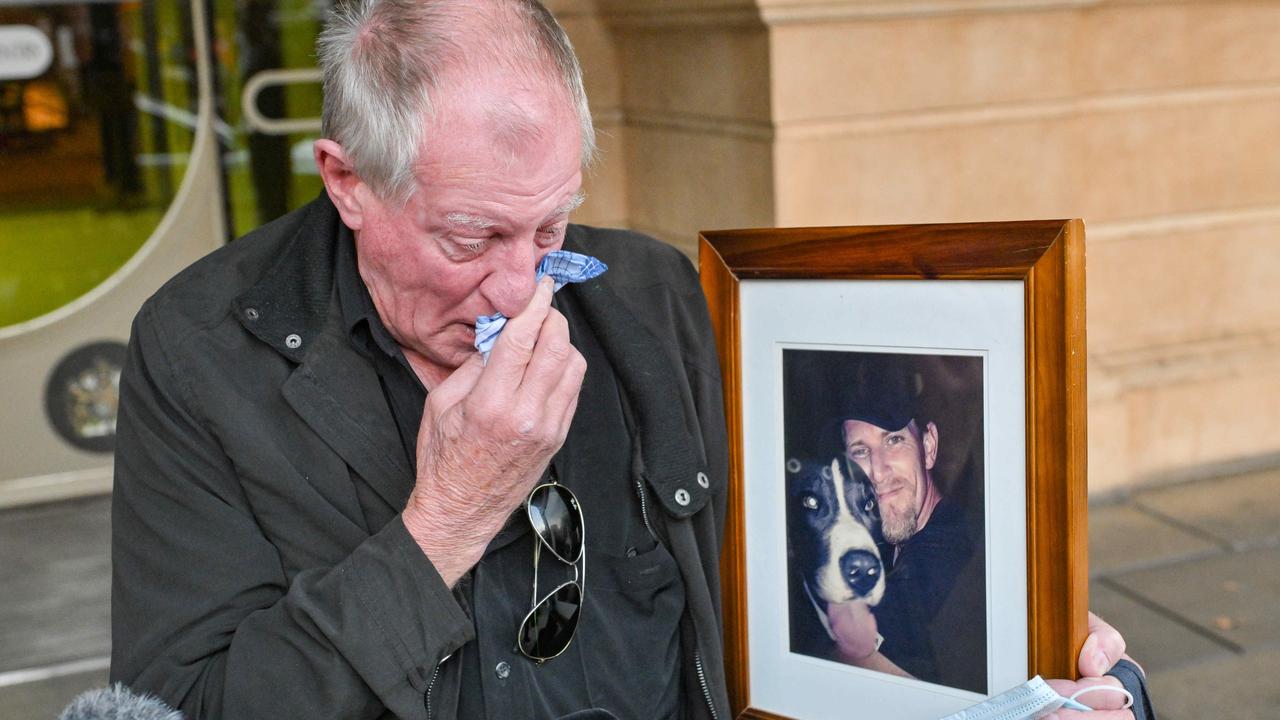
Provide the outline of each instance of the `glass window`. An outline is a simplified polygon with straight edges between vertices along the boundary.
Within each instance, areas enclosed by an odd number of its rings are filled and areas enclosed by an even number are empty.
[[[52,311],[95,287],[123,265],[151,235],[173,198],[187,166],[196,112],[196,86],[189,6],[183,2],[6,3],[0,10],[0,219],[0,327],[19,323]]]
[[[227,147],[223,155],[228,224],[235,238],[314,199],[323,188],[312,159],[312,143],[319,135],[322,90],[318,80],[270,81],[256,95],[257,113],[270,120],[314,120],[314,128],[303,132],[280,132],[273,129],[258,129],[248,122],[242,104],[245,85],[264,72],[267,78],[279,70],[315,69],[315,41],[331,3],[308,0],[215,0],[213,15],[213,47],[218,89],[218,112],[226,127],[236,129],[236,133],[219,135]]]

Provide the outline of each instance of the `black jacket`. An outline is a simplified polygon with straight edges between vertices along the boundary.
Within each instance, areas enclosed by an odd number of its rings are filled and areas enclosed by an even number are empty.
[[[112,679],[155,694],[194,718],[385,717],[423,718],[430,685],[433,717],[453,717],[460,675],[445,659],[474,636],[472,624],[400,521],[413,478],[372,366],[350,346],[333,291],[333,269],[340,219],[326,195],[216,252],[179,274],[145,304],[135,320],[121,386],[113,509]],[[691,266],[676,250],[634,233],[570,226],[564,248],[601,257],[611,268],[601,279],[565,289],[577,294],[626,394],[634,426],[633,471],[662,507],[660,531],[680,568],[687,598],[683,626],[686,718],[728,717],[722,653],[718,561],[725,506],[727,455],[720,377],[705,302]]]

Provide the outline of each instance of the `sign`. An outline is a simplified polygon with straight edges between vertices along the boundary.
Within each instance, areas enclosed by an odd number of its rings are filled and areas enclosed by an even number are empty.
[[[29,25],[1,25],[0,30],[0,81],[23,80],[40,76],[50,67],[53,57],[53,47],[46,35],[37,28]]]

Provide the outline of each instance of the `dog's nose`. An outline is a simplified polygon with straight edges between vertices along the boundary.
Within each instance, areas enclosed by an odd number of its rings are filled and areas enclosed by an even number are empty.
[[[880,560],[874,553],[863,550],[850,550],[840,557],[840,568],[845,581],[858,597],[866,596],[871,592],[882,575],[883,569]]]

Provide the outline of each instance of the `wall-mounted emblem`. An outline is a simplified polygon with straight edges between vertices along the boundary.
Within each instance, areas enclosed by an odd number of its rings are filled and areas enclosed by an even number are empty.
[[[64,357],[57,365],[51,374],[46,388],[45,403],[49,420],[62,438],[78,448],[93,452],[111,453],[114,447],[121,367],[126,353],[126,345],[113,341],[104,341],[81,346]]]

